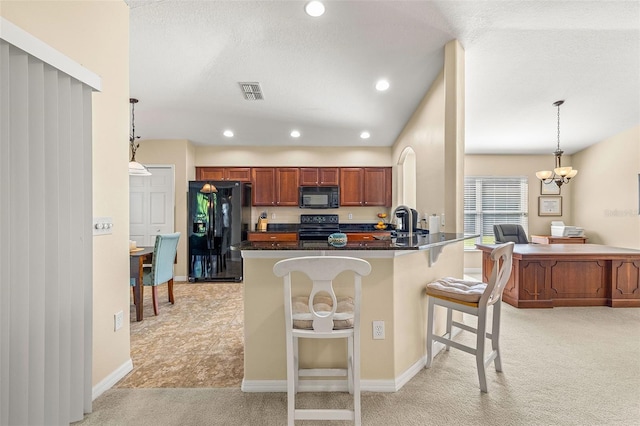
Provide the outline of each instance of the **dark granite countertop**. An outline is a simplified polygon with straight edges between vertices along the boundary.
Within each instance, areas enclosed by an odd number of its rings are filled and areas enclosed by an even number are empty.
[[[254,242],[244,241],[238,244],[232,245],[233,250],[337,250],[426,250],[432,248],[441,246],[471,238],[475,238],[479,235],[469,235],[450,233],[437,233],[433,234],[414,235],[410,241],[408,237],[378,239],[371,241],[355,241],[349,242],[343,247],[335,247],[329,244],[325,241],[303,241],[281,242]]]

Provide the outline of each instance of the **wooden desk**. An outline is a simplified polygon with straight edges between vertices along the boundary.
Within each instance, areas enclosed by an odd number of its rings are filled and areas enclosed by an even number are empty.
[[[143,318],[143,292],[144,288],[143,281],[143,265],[152,263],[154,248],[153,246],[151,247],[138,247],[143,250],[132,252],[130,252],[130,277],[136,281],[133,289],[134,297],[134,302],[136,309],[136,321],[141,321]]]
[[[544,235],[531,235],[531,243],[544,244],[585,244],[588,238],[585,237],[559,237]]]
[[[512,274],[503,293],[503,300],[518,308],[548,308],[556,306],[589,306],[640,307],[640,250],[628,249],[592,244],[516,244],[514,249]],[[496,245],[476,245],[483,253],[482,268],[483,280],[488,280],[493,264],[490,258],[490,252]]]

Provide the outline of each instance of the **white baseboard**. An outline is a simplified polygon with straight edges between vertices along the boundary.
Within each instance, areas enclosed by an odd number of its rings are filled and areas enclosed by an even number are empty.
[[[400,375],[394,379],[384,380],[361,380],[361,391],[366,392],[397,392],[425,367],[426,363],[426,355],[417,361]],[[287,380],[249,380],[243,379],[241,389],[244,392],[287,392]],[[336,391],[347,391],[346,381],[342,380],[300,380],[298,391],[303,392]],[[445,349],[445,345],[439,342],[434,342],[434,356]],[[454,336],[462,331],[456,328],[452,331]]]
[[[184,276],[175,276],[174,278],[174,282],[184,282],[188,281],[188,277]]]
[[[482,273],[482,269],[480,268],[465,268],[464,270],[464,274],[480,274]]]
[[[93,387],[92,392],[92,401],[99,397],[103,393],[108,390],[112,387],[126,375],[133,370],[133,366],[132,359],[130,358],[126,362],[119,367],[106,377],[103,380]]]

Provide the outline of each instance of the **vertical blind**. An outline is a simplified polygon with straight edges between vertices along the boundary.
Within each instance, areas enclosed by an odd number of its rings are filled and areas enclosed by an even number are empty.
[[[82,419],[91,408],[92,258],[91,87],[0,38],[0,376],[0,424],[23,425],[48,424],[65,424]]]
[[[481,234],[475,241],[469,240],[465,241],[465,247],[472,248],[475,243],[491,244],[495,242],[493,224],[521,224],[528,234],[528,178],[523,176],[480,177],[466,176],[464,186],[464,234]]]

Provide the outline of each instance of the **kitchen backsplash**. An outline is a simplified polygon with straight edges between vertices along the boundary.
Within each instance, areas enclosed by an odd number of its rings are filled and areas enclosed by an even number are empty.
[[[340,223],[375,223],[381,220],[377,216],[378,213],[385,213],[390,214],[390,209],[382,207],[344,207],[336,209],[301,209],[297,207],[277,207],[267,208],[263,207],[251,207],[251,215],[252,223],[254,228],[262,212],[267,212],[268,223],[300,223],[300,214],[338,214]]]

